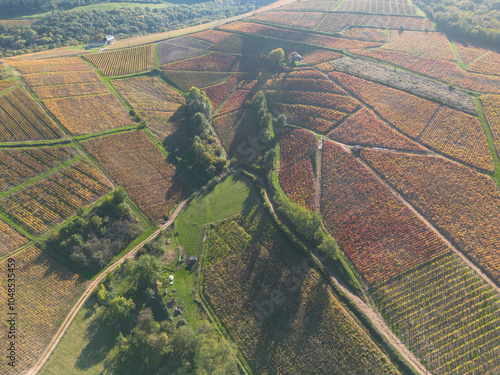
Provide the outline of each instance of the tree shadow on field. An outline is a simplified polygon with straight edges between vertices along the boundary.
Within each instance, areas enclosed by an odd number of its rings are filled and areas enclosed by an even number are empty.
[[[75,367],[81,370],[86,370],[104,361],[108,354],[115,345],[118,335],[118,331],[114,325],[109,325],[104,322],[96,320],[96,315],[91,313],[90,317],[87,313],[84,319],[92,319],[86,330],[86,334],[89,339],[89,341],[83,349],[77,359]]]

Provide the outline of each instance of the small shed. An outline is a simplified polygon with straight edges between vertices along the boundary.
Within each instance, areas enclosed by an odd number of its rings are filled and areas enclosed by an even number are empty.
[[[107,45],[112,45],[116,40],[114,36],[110,35],[109,35],[104,38],[105,39],[99,40],[89,41],[89,43],[88,48],[92,48],[103,47]]]
[[[116,40],[114,36],[110,35],[109,35],[105,37],[104,40],[107,46],[108,45],[112,45]]]
[[[197,256],[191,256],[189,259],[189,264],[191,264],[197,261]]]

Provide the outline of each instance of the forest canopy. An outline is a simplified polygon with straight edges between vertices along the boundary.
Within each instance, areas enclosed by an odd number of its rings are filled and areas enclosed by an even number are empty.
[[[443,0],[417,0],[415,4],[425,11],[429,17],[437,23],[438,29],[454,37],[465,39],[470,41],[484,43],[494,47],[500,43],[500,0]]]
[[[160,2],[151,0],[151,7],[127,7],[109,10],[68,11],[64,9],[80,5],[86,5],[103,1],[91,0],[0,0],[0,13],[2,17],[17,16],[22,9],[46,11],[52,10],[49,14],[30,26],[25,27],[0,25],[0,57],[33,52],[65,46],[77,45],[88,42],[100,34],[113,35],[118,39],[154,33],[158,33],[234,16],[271,3],[273,0],[218,0],[188,4],[173,4],[167,8],[155,8],[154,4]]]

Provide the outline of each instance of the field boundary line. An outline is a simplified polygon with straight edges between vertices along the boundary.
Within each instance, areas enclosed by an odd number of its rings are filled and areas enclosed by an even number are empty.
[[[431,118],[427,124],[421,132],[419,136],[415,138],[415,141],[419,143],[423,142],[422,141],[422,139],[429,130],[435,121],[436,118],[442,109],[443,107],[443,105],[441,104]]]
[[[495,167],[495,171],[492,177],[495,181],[498,187],[500,188],[500,150],[497,146],[495,138],[493,134],[492,127],[490,123],[484,114],[483,105],[479,97],[475,97],[475,102],[478,114],[478,117],[483,129],[493,161]]]

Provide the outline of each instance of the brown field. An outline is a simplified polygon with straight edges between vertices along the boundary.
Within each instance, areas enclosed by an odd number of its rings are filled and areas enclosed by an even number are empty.
[[[185,109],[184,105],[174,112],[162,112],[148,111],[140,112],[141,116],[145,119],[148,127],[159,141],[170,151],[175,151],[176,149],[183,153],[189,149],[191,145],[191,136],[189,128],[186,124],[188,124],[189,120],[186,109]]]
[[[229,73],[221,72],[203,72],[191,71],[187,72],[175,70],[168,70],[164,72],[169,80],[179,87],[179,88],[185,92],[188,92],[192,87],[203,88],[210,86],[219,84],[223,82],[229,75]]]
[[[390,42],[380,48],[384,49],[408,53],[430,58],[452,61],[456,61],[456,57],[452,49],[448,40],[444,34],[437,32],[407,31],[401,32],[398,30],[391,30],[390,37]]]
[[[80,55],[91,53],[88,51],[66,47],[60,48],[49,50],[23,55],[11,57],[5,60],[8,63],[15,61],[22,61],[37,60],[53,58],[60,57],[64,57]]]
[[[132,197],[149,217],[156,223],[163,221],[170,211],[182,198],[188,191],[188,186],[177,170],[167,159],[165,155],[143,131],[132,131],[93,139],[83,142],[83,145],[104,168]]]
[[[72,134],[85,134],[115,128],[134,125],[135,123],[127,111],[113,94],[109,93],[91,96],[71,97],[45,100],[45,105]]]
[[[144,76],[131,78],[113,80],[113,84],[124,97],[131,106],[138,110],[165,111],[171,112],[177,110],[185,101],[184,97],[176,91],[156,77]]]
[[[0,80],[0,91],[2,91],[6,89],[10,88],[16,85],[17,82],[16,81],[4,80]]]
[[[66,97],[72,96],[89,95],[102,94],[110,92],[106,85],[102,82],[96,82],[94,83],[82,83],[61,85],[41,86],[36,86],[31,89],[35,95],[41,99],[50,99]]]
[[[7,26],[7,27],[16,26],[25,26],[23,27],[30,26],[40,20],[36,18],[30,18],[28,19],[1,19],[0,21],[0,25]]]
[[[15,61],[9,61],[8,64],[14,67],[23,74],[43,73],[77,71],[93,71],[92,67],[77,57],[60,57],[62,58],[57,58],[41,60]]]
[[[69,71],[62,74],[56,72],[46,73],[38,73],[23,75],[23,78],[28,86],[32,87],[36,86],[59,85],[68,84],[101,82],[99,76],[93,71],[83,71],[81,72]]]

